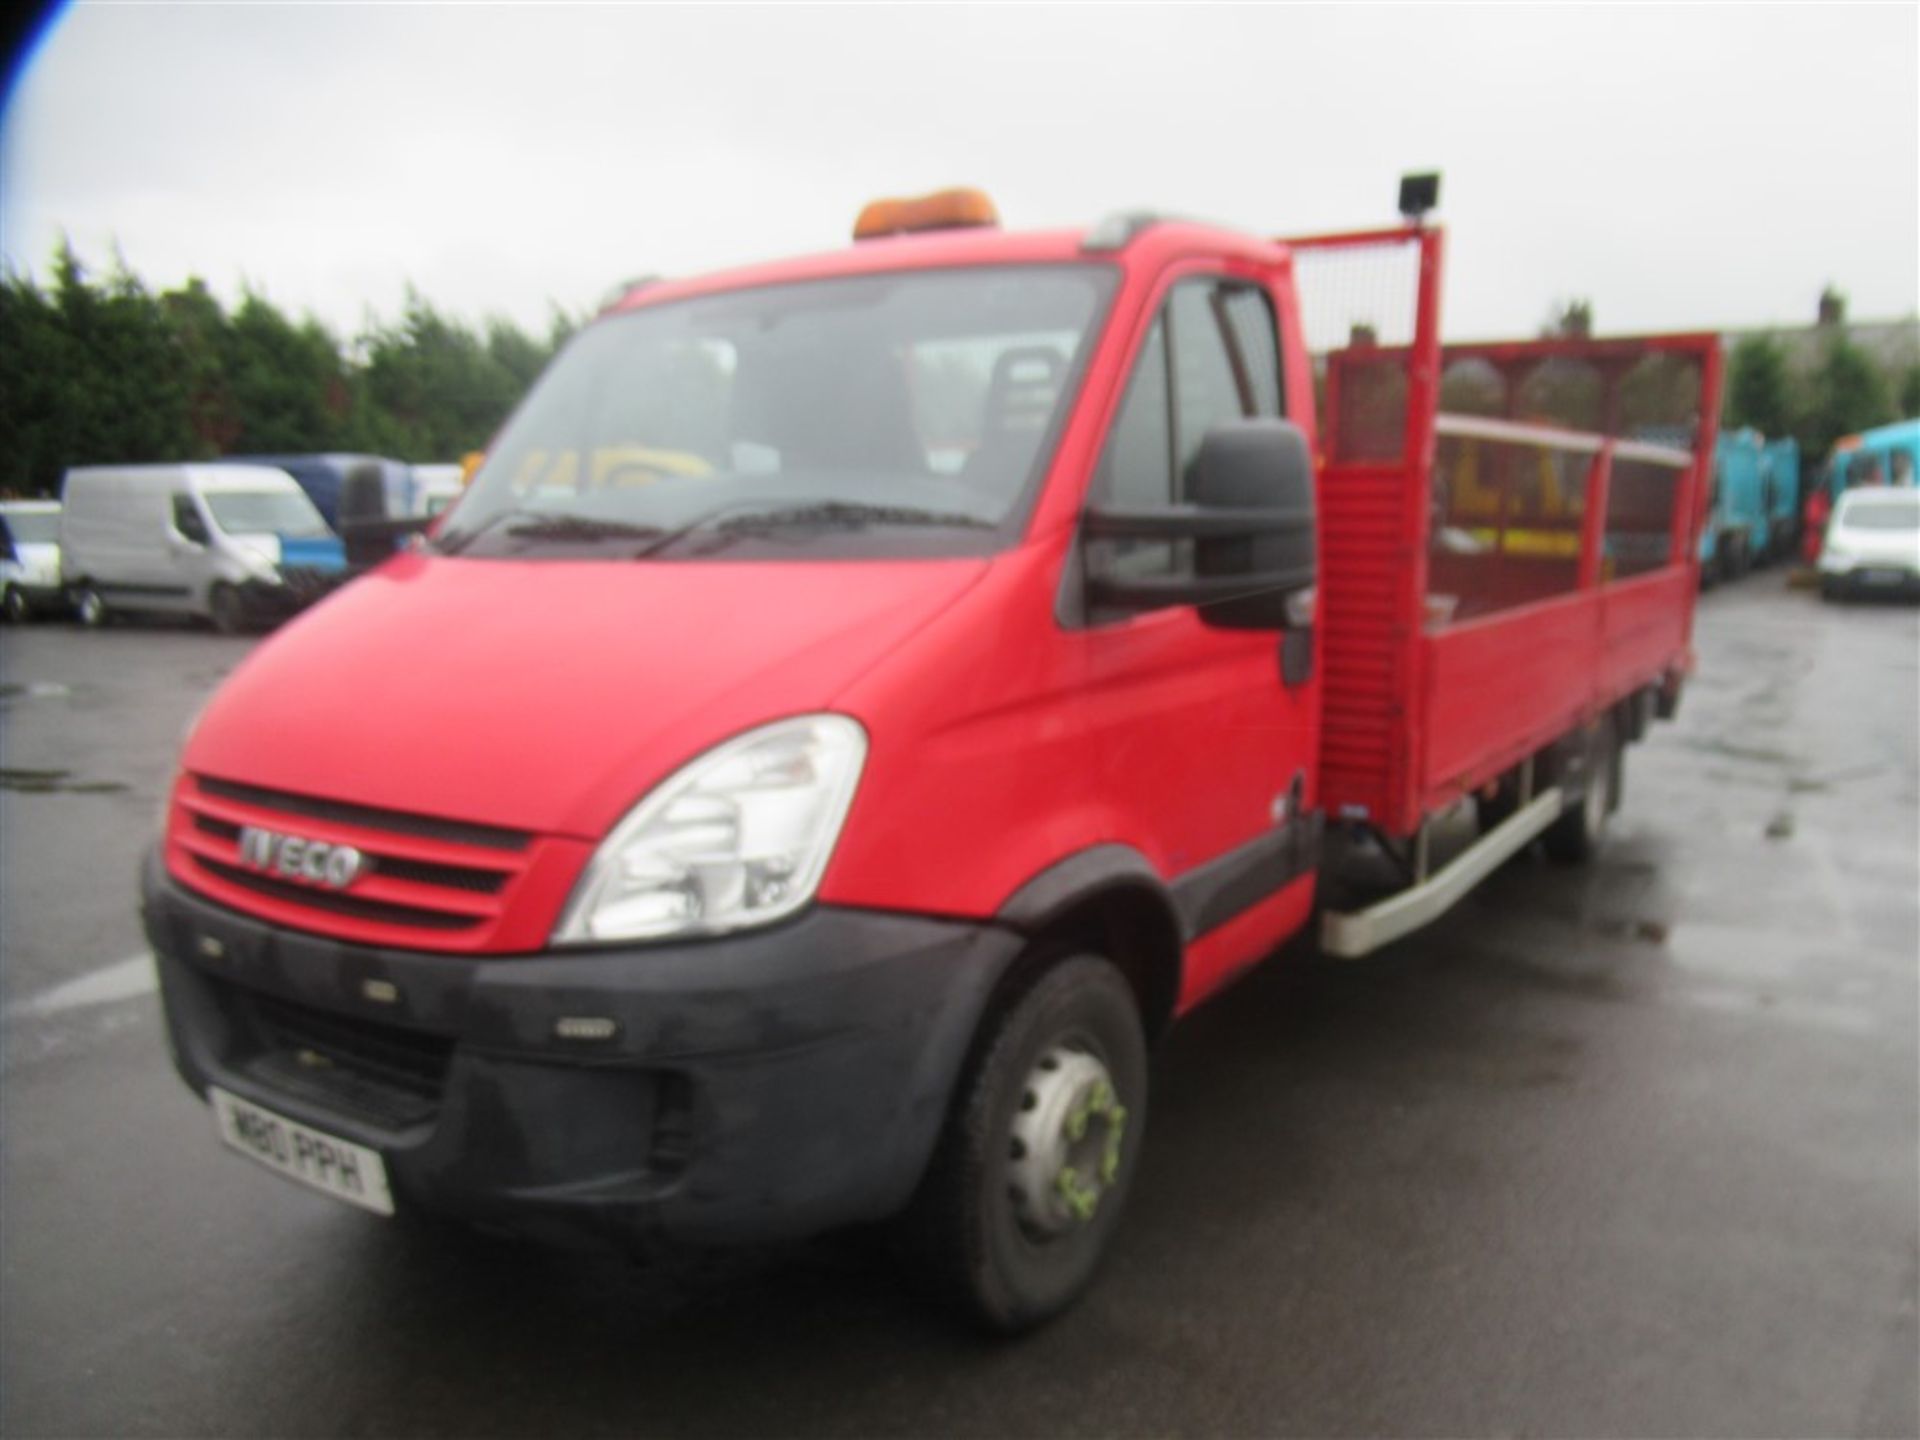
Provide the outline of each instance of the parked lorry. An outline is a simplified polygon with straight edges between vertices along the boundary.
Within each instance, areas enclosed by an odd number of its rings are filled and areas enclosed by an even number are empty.
[[[1772,518],[1764,468],[1764,444],[1758,432],[1749,428],[1719,434],[1715,452],[1706,518],[1699,539],[1699,558],[1704,584],[1739,578],[1772,553]]]
[[[1782,438],[1764,442],[1762,453],[1762,482],[1769,522],[1768,560],[1790,559],[1796,550],[1802,499],[1798,441],[1791,438]]]
[[[917,1274],[989,1326],[1016,1331],[1070,1304],[1107,1250],[1143,1151],[1151,1042],[1312,921],[1323,868],[1354,898],[1321,914],[1321,949],[1358,957],[1411,932],[1536,839],[1568,862],[1589,855],[1620,796],[1624,749],[1678,702],[1687,673],[1706,458],[1714,454],[1720,346],[1706,334],[1602,342],[1615,425],[1590,431],[1439,412],[1442,231],[1417,222],[1389,229],[1277,242],[1187,222],[1124,215],[1085,231],[1003,234],[977,191],[868,207],[848,250],[635,290],[571,342],[509,422],[435,538],[335,594],[252,654],[211,700],[190,736],[142,892],[177,1066],[231,1147],[291,1178],[383,1215],[403,1207],[521,1229],[718,1246],[889,1220]],[[1467,454],[1501,498],[1492,521],[1570,535],[1550,553],[1442,542]],[[1652,397],[1692,418],[1686,447],[1623,440]],[[1579,503],[1533,514],[1542,459]],[[1440,823],[1473,800],[1482,832],[1449,850]]]
[[[64,477],[60,540],[63,582],[82,624],[100,627],[117,611],[169,614],[206,619],[227,633],[284,619],[332,588],[344,563],[341,547],[301,488],[280,468],[223,464],[158,464],[74,468]]]

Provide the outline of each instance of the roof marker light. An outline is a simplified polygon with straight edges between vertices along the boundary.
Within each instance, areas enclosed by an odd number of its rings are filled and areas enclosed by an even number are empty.
[[[971,188],[953,188],[914,198],[873,200],[862,209],[853,230],[853,238],[858,241],[933,230],[992,227],[999,226],[999,215],[991,199],[982,190]]]

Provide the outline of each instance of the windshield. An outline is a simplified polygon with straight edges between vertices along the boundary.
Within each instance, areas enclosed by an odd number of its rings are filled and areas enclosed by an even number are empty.
[[[227,534],[273,534],[288,538],[316,538],[330,534],[322,518],[304,493],[295,491],[266,491],[204,490],[201,497],[218,527]]]
[[[0,514],[0,522],[16,544],[58,544],[60,515],[57,511],[9,511]]]
[[[1920,529],[1920,498],[1910,501],[1876,499],[1856,501],[1845,505],[1839,522],[1844,528],[1860,530],[1893,531]]]
[[[553,366],[503,432],[438,540],[439,549],[464,554],[593,558],[978,554],[1007,543],[1051,448],[1114,274],[1107,266],[1075,265],[873,275],[737,291],[644,309],[591,326]]]

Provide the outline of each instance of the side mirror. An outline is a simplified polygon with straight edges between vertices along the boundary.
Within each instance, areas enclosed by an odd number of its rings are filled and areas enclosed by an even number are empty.
[[[1202,607],[1202,620],[1222,628],[1288,629],[1292,595],[1316,583],[1314,492],[1312,462],[1303,431],[1289,422],[1255,420],[1220,426],[1208,432],[1189,473],[1188,491],[1196,505],[1210,512],[1262,511],[1294,521],[1284,528],[1265,528],[1197,540],[1194,567],[1198,578],[1226,577],[1241,579],[1247,595]]]
[[[364,462],[349,469],[343,479],[338,506],[339,527],[348,568],[355,571],[372,568],[393,555],[401,538],[424,531],[430,523],[426,517],[389,517],[384,479],[380,466]]]
[[[1167,507],[1089,510],[1083,532],[1090,539],[1192,542],[1192,573],[1131,577],[1089,569],[1087,597],[1096,609],[1125,612],[1197,604],[1204,622],[1224,628],[1286,630],[1291,626],[1289,600],[1316,583],[1313,463],[1302,430],[1285,420],[1235,420],[1209,430],[1186,478],[1191,504]]]

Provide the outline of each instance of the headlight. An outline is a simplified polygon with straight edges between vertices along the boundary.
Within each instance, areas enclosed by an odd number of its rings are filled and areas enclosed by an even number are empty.
[[[866,756],[866,734],[853,719],[836,715],[814,715],[777,722],[736,737],[688,764],[647,795],[606,837],[579,879],[552,937],[555,944],[600,942],[690,934],[710,934],[767,924],[794,912],[813,897],[839,835]]]

